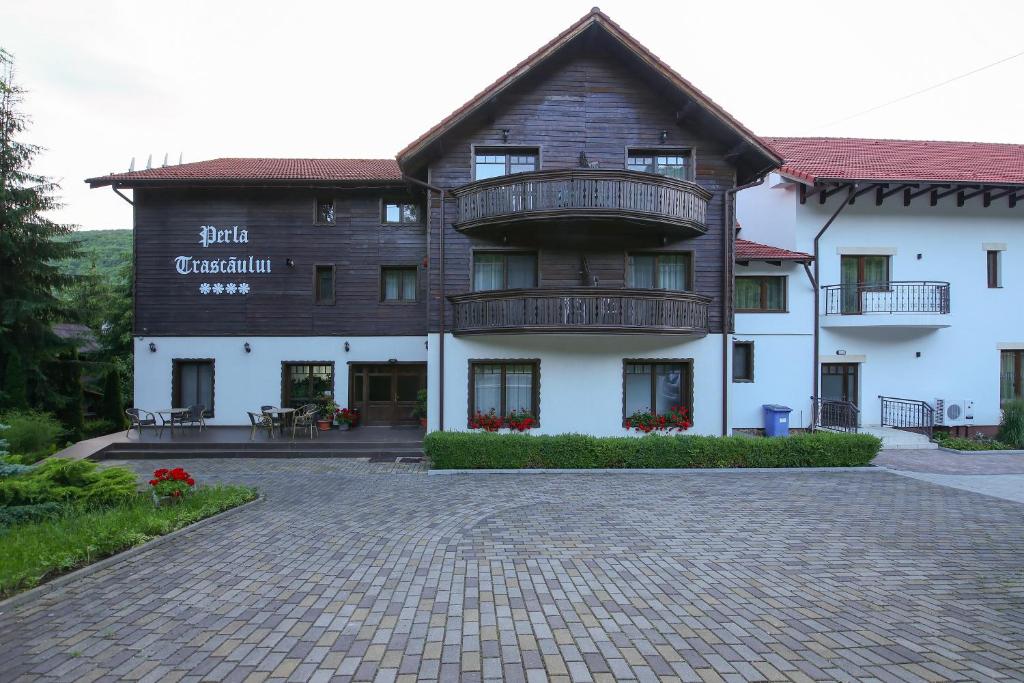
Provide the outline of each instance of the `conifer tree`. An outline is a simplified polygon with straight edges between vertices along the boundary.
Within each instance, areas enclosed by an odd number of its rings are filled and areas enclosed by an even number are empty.
[[[71,227],[53,222],[44,215],[60,207],[56,194],[59,189],[57,184],[31,170],[32,161],[40,152],[40,147],[18,140],[27,125],[27,117],[19,111],[24,91],[15,84],[14,59],[0,47],[0,377],[6,377],[8,364],[19,361],[26,379],[28,403],[33,407],[49,402],[51,390],[44,372],[65,346],[52,330],[52,324],[71,317],[57,294],[73,282],[73,277],[60,273],[57,263],[76,254],[76,243],[56,239],[71,232]]]

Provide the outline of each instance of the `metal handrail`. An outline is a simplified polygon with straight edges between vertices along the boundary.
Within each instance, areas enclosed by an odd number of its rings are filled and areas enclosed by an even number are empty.
[[[886,281],[882,282],[856,283],[821,286],[825,299],[825,315],[857,315],[867,313],[919,313],[948,314],[950,310],[950,286],[948,282],[934,281]]]
[[[818,398],[811,397],[815,404],[815,428],[854,433],[858,432],[860,409],[850,401],[843,400]]]
[[[934,408],[925,401],[914,399],[909,399],[879,395],[880,403],[880,425],[911,431],[921,430],[930,440],[932,436],[935,422]]]

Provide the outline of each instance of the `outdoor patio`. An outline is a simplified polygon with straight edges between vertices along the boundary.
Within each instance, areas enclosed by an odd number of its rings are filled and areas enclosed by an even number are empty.
[[[254,457],[264,454],[276,454],[278,458],[288,454],[314,454],[326,457],[351,455],[363,457],[389,453],[404,455],[418,454],[424,434],[422,427],[360,427],[347,431],[336,430],[318,431],[311,439],[308,433],[296,432],[293,440],[290,430],[270,438],[266,430],[257,430],[254,434],[249,426],[208,426],[202,429],[195,427],[176,427],[173,432],[146,427],[140,433],[133,428],[128,434],[124,431],[79,442],[59,452],[57,457],[102,459],[106,458],[142,457],[171,452],[196,452],[223,457],[236,453],[245,453]]]

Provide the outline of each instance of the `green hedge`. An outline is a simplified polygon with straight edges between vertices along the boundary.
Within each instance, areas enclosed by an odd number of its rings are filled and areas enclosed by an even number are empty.
[[[881,445],[881,441],[872,435],[821,433],[769,438],[649,435],[644,437],[597,437],[574,434],[542,436],[469,432],[433,432],[425,437],[424,448],[433,469],[616,468],[834,467],[866,466],[875,457]]]

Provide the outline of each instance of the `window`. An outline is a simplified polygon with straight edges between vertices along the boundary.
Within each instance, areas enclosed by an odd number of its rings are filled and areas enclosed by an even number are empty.
[[[315,265],[314,298],[316,304],[321,305],[329,305],[335,303],[335,267],[331,265]]]
[[[539,151],[535,148],[520,149],[502,148],[476,148],[474,155],[474,179],[479,180],[517,173],[539,170]]]
[[[484,291],[523,288],[533,288],[537,286],[537,255],[533,253],[495,252],[488,253],[475,252],[473,256],[473,291]]]
[[[417,298],[417,269],[414,265],[410,267],[386,267],[381,269],[381,300],[387,302],[415,302]]]
[[[469,410],[470,417],[479,412],[485,414],[493,410],[497,415],[506,416],[515,411],[527,411],[530,415],[539,420],[539,360],[517,360],[500,362],[484,361],[470,361],[470,386],[471,390]]]
[[[286,362],[282,364],[282,407],[298,408],[310,403],[323,396],[334,397],[334,368],[333,363],[322,361],[318,362]]]
[[[627,168],[630,170],[662,175],[682,180],[690,180],[692,176],[691,169],[691,154],[689,150],[638,150],[630,149],[627,155]]]
[[[315,218],[316,225],[335,225],[335,207],[333,199],[321,199],[316,199]]]
[[[210,359],[180,360],[176,359],[171,362],[173,366],[172,381],[172,401],[173,407],[189,407],[196,404],[204,406],[204,417],[214,417],[214,361]]]
[[[1024,399],[1024,350],[1002,350],[1000,354],[1000,399],[1001,403],[1015,400]]]
[[[627,282],[629,287],[652,289],[662,289],[688,291],[691,287],[691,253],[653,253],[651,254],[629,254],[627,261]]]
[[[418,205],[413,203],[388,202],[383,202],[382,222],[386,224],[421,224],[420,209]]]
[[[737,276],[735,280],[735,305],[738,312],[786,312],[786,278],[782,276]]]
[[[845,285],[858,285],[859,291],[887,291],[889,287],[890,275],[890,256],[882,255],[842,255],[841,260],[841,283]]]
[[[624,384],[623,421],[637,412],[650,412],[654,414],[664,414],[676,406],[684,406],[692,414],[691,361],[638,361],[626,360],[624,364]]]
[[[733,343],[733,382],[753,382],[754,378],[753,369],[754,343],[747,341]]]
[[[987,284],[988,288],[999,288],[1002,286],[1001,279],[1001,271],[1000,266],[1001,256],[1001,252],[997,250],[989,250],[986,252],[987,258]]]

